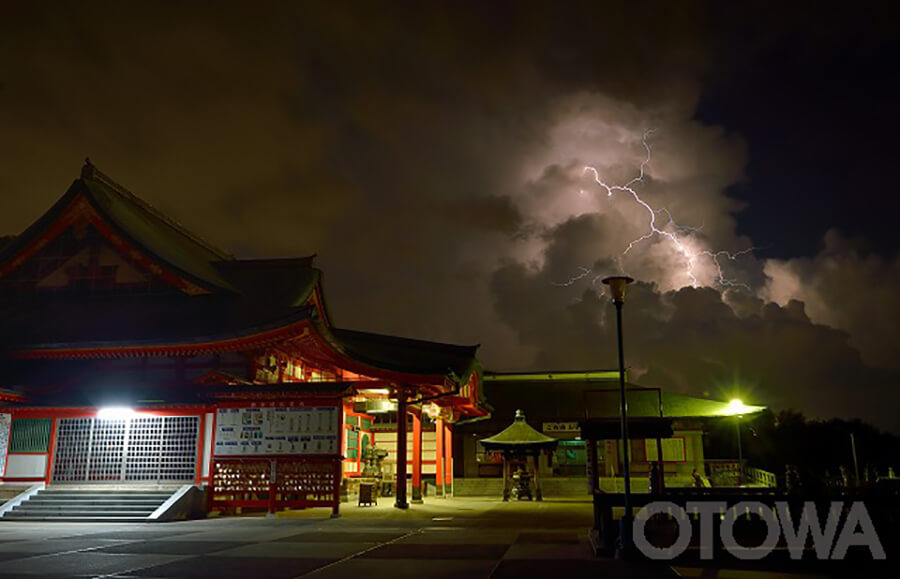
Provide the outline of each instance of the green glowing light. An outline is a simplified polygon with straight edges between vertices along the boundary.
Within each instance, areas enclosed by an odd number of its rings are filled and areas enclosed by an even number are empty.
[[[746,414],[755,412],[759,410],[759,407],[747,406],[739,399],[735,398],[730,401],[727,407],[723,410],[723,415],[730,416],[740,416]]]

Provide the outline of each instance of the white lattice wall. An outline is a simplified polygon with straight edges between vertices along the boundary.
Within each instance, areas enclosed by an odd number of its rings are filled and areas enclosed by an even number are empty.
[[[142,416],[128,419],[106,420],[95,418],[68,418],[58,420],[55,454],[52,479],[59,482],[148,481],[193,481],[196,475],[198,447],[199,416]]]

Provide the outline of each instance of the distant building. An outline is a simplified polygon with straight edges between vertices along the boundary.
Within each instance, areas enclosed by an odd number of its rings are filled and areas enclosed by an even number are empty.
[[[485,371],[483,378],[484,393],[492,408],[491,418],[476,419],[458,427],[458,455],[463,457],[456,474],[467,479],[500,477],[502,465],[499,454],[488,451],[479,444],[479,440],[492,436],[507,426],[518,410],[523,410],[529,425],[559,441],[553,454],[541,462],[541,474],[549,488],[553,488],[552,478],[584,479],[588,460],[585,443],[581,438],[581,425],[588,417],[599,423],[605,434],[598,445],[598,466],[600,479],[621,477],[623,473],[619,410],[619,376],[616,370],[594,370],[588,371],[514,372],[510,373]],[[686,396],[628,383],[631,474],[639,479],[638,486],[646,485],[651,463],[657,460],[658,448],[655,434],[646,430],[652,419],[663,417],[662,425],[667,430],[660,441],[666,480],[669,485],[689,485],[691,472],[695,468],[702,474],[705,468],[703,429],[708,419],[731,415],[731,408],[728,402]],[[467,481],[456,480],[459,492],[466,492]],[[471,488],[486,488],[472,483]]]

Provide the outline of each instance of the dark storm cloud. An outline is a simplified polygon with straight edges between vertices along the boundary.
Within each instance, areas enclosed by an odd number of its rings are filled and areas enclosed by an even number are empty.
[[[87,153],[105,171],[203,235],[246,255],[317,253],[326,270],[334,315],[346,324],[437,339],[484,342],[486,352],[507,353],[504,362],[520,359],[491,310],[486,280],[518,222],[517,193],[523,153],[546,138],[554,119],[551,103],[573,90],[587,88],[645,103],[696,92],[691,83],[705,61],[696,11],[682,7],[650,12],[627,5],[600,7],[589,1],[557,7],[545,3],[493,2],[467,5],[403,2],[317,5],[219,3],[212,14],[204,4],[179,5],[178,11],[157,3],[15,4],[3,20],[3,90],[0,94],[0,119],[7,137],[0,144],[5,161],[0,183],[8,201],[3,223],[4,230],[20,231],[63,191]],[[625,23],[640,22],[648,35],[633,38]],[[474,311],[475,324],[458,322]]]
[[[882,337],[860,340],[851,321],[825,317],[809,303],[810,323],[789,300],[814,298],[773,282],[789,274],[816,277],[826,262],[771,264],[751,255],[722,261],[723,275],[748,285],[751,291],[720,293],[711,289],[690,289],[692,274],[700,285],[719,288],[717,267],[703,252],[745,250],[755,241],[737,233],[738,203],[723,192],[743,180],[748,152],[740,136],[693,119],[703,80],[721,60],[720,32],[705,2],[659,3],[544,2],[236,3],[92,3],[88,4],[21,2],[5,7],[0,26],[0,186],[4,199],[0,233],[21,231],[63,193],[86,154],[113,177],[199,233],[242,256],[318,254],[334,319],[343,326],[460,343],[481,343],[485,364],[497,368],[607,366],[610,345],[609,302],[590,285],[594,275],[623,269],[654,286],[642,286],[629,310],[629,358],[646,371],[646,380],[694,394],[752,364],[762,403],[795,403],[785,392],[811,393],[814,383],[861,368],[846,335],[818,324],[828,323],[852,332],[851,344],[869,351]],[[692,233],[684,238],[694,259],[658,236],[621,255],[630,242],[647,232],[647,213],[625,195],[607,196],[582,171],[589,163],[613,183],[633,179],[645,155],[640,138],[650,128],[653,157],[639,192],[655,207],[663,207]],[[828,374],[800,351],[821,339],[838,368]],[[791,371],[800,386],[783,386],[777,373]],[[568,287],[564,283],[588,270],[592,273]]]
[[[686,265],[666,239],[657,239],[630,261],[628,272],[640,271],[643,281],[630,291],[625,311],[626,356],[633,380],[689,394],[728,399],[736,396],[779,408],[795,407],[814,417],[861,417],[893,430],[900,427],[893,410],[898,381],[895,299],[899,287],[896,264],[871,255],[866,257],[832,234],[824,251],[814,259],[758,261],[750,256],[737,270],[749,286],[692,288],[683,278]],[[508,261],[492,275],[491,289],[502,322],[515,330],[520,341],[535,350],[535,364],[544,368],[616,367],[614,310],[598,279],[618,272],[623,241],[635,238],[632,221],[610,207],[568,218],[544,231],[537,261]]]
[[[817,322],[847,331],[851,337],[851,343],[861,351],[867,363],[878,367],[896,369],[900,368],[900,329],[897,324],[900,317],[900,255],[888,260],[882,257],[854,244],[835,231],[831,231],[826,235],[823,249],[813,258],[797,258],[786,260],[768,260],[764,268],[769,280],[762,293],[766,298],[778,303],[793,299],[803,300],[811,318]]]
[[[710,288],[688,288],[662,293],[652,286],[643,283],[630,289],[624,312],[624,334],[631,381],[663,387],[669,391],[728,400],[735,397],[780,408],[800,408],[807,416],[826,418],[834,415],[860,417],[886,428],[898,428],[894,405],[871,402],[894,400],[896,374],[867,367],[845,332],[811,322],[799,301],[791,301],[783,307],[768,302],[738,316],[717,291]],[[588,288],[565,303],[548,300],[548,292],[538,290],[549,285],[546,274],[527,271],[519,265],[509,264],[496,273],[493,283],[497,295],[506,296],[496,304],[503,321],[517,329],[520,340],[536,348],[536,360],[546,368],[616,367],[615,317],[609,299]],[[840,410],[835,409],[834,400],[841,400]]]

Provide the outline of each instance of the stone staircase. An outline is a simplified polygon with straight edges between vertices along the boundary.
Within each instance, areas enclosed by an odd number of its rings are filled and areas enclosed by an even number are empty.
[[[173,490],[137,490],[48,488],[39,491],[3,515],[1,520],[40,521],[101,522],[143,522],[173,495]]]

